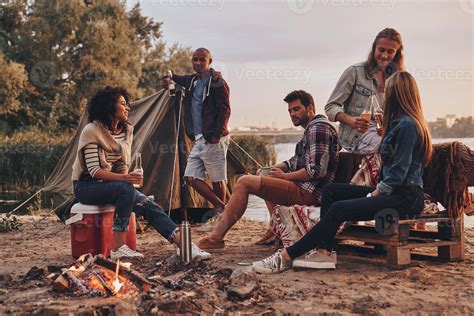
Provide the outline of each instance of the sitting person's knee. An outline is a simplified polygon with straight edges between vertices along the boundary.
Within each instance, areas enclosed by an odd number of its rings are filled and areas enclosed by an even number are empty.
[[[135,189],[132,183],[131,183],[124,181],[120,183],[120,189],[122,194],[127,195],[135,195]]]
[[[250,183],[252,176],[250,175],[246,175],[242,176],[237,180],[236,185],[246,187]]]

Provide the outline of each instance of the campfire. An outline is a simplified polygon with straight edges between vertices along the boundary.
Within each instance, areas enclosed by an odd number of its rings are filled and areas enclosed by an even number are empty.
[[[114,296],[124,296],[140,292],[147,292],[151,287],[151,283],[143,276],[138,272],[130,268],[131,263],[121,263],[118,259],[116,263],[100,255],[94,256],[90,254],[85,254],[78,258],[74,265],[63,269],[57,273],[51,273],[48,277],[48,279],[56,291],[69,291],[76,295],[80,295],[101,296],[105,297]]]

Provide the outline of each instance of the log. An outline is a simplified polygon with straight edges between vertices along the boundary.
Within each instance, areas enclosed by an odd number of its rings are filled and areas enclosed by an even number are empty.
[[[77,278],[74,274],[74,273],[68,270],[61,275],[62,276],[69,282],[69,286],[71,286],[71,285],[76,288],[80,295],[89,294],[90,291],[87,288],[80,279]]]
[[[56,291],[65,291],[69,289],[69,281],[61,274],[54,280],[53,285],[53,289]]]
[[[86,270],[94,264],[96,257],[89,253],[87,254],[81,255],[76,261],[74,266],[70,268],[70,272],[71,271],[77,276],[79,276]]]
[[[122,265],[120,265],[119,275],[123,276],[132,282],[137,288],[142,290],[146,292],[150,290],[152,285],[143,275],[136,271],[132,269],[126,267]],[[106,258],[102,255],[97,255],[96,257],[95,264],[99,265],[111,271],[115,272],[117,266],[116,263]]]
[[[94,271],[90,274],[95,277],[96,277],[100,284],[101,284],[107,295],[107,296],[111,296],[115,293],[114,292],[107,284],[100,274]]]

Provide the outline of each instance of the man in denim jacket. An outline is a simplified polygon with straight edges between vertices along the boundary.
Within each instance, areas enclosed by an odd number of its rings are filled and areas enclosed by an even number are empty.
[[[380,143],[381,139],[373,122],[369,122],[360,117],[365,108],[370,111],[368,101],[370,96],[375,96],[382,111],[384,104],[384,91],[386,79],[397,70],[403,70],[404,66],[403,45],[400,33],[391,28],[385,28],[377,34],[366,62],[356,64],[347,68],[339,80],[325,107],[325,111],[330,121],[339,121],[339,142],[342,147],[357,154],[369,155],[376,152]]]
[[[383,108],[383,100],[377,93],[377,82],[374,77],[369,75],[366,70],[364,63],[359,63],[348,67],[340,78],[325,107],[325,112],[331,122],[340,121],[339,132],[339,142],[342,147],[354,153],[367,154],[375,152],[381,139],[377,134],[374,124],[369,125],[365,120],[359,117],[366,106],[370,96],[374,94],[377,98],[379,103]],[[354,118],[356,128],[344,122],[340,117],[345,115]],[[362,133],[357,130],[358,126],[364,129],[368,128],[367,132]]]

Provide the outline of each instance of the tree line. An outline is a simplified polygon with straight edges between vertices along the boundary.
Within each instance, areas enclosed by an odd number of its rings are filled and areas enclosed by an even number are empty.
[[[82,112],[88,101],[98,89],[107,85],[125,87],[131,94],[133,99],[138,99],[153,93],[158,89],[160,76],[169,68],[179,72],[191,72],[191,48],[177,44],[167,45],[161,31],[161,23],[143,15],[139,2],[128,11],[124,2],[113,0],[14,0],[0,3],[0,129],[2,133],[11,134],[28,127],[34,127],[46,131],[72,130],[76,127]]]
[[[434,138],[453,138],[474,137],[474,120],[472,116],[466,117],[456,118],[452,126],[448,127],[446,120],[440,119],[434,122],[429,122],[428,125],[430,129],[431,133]]]

